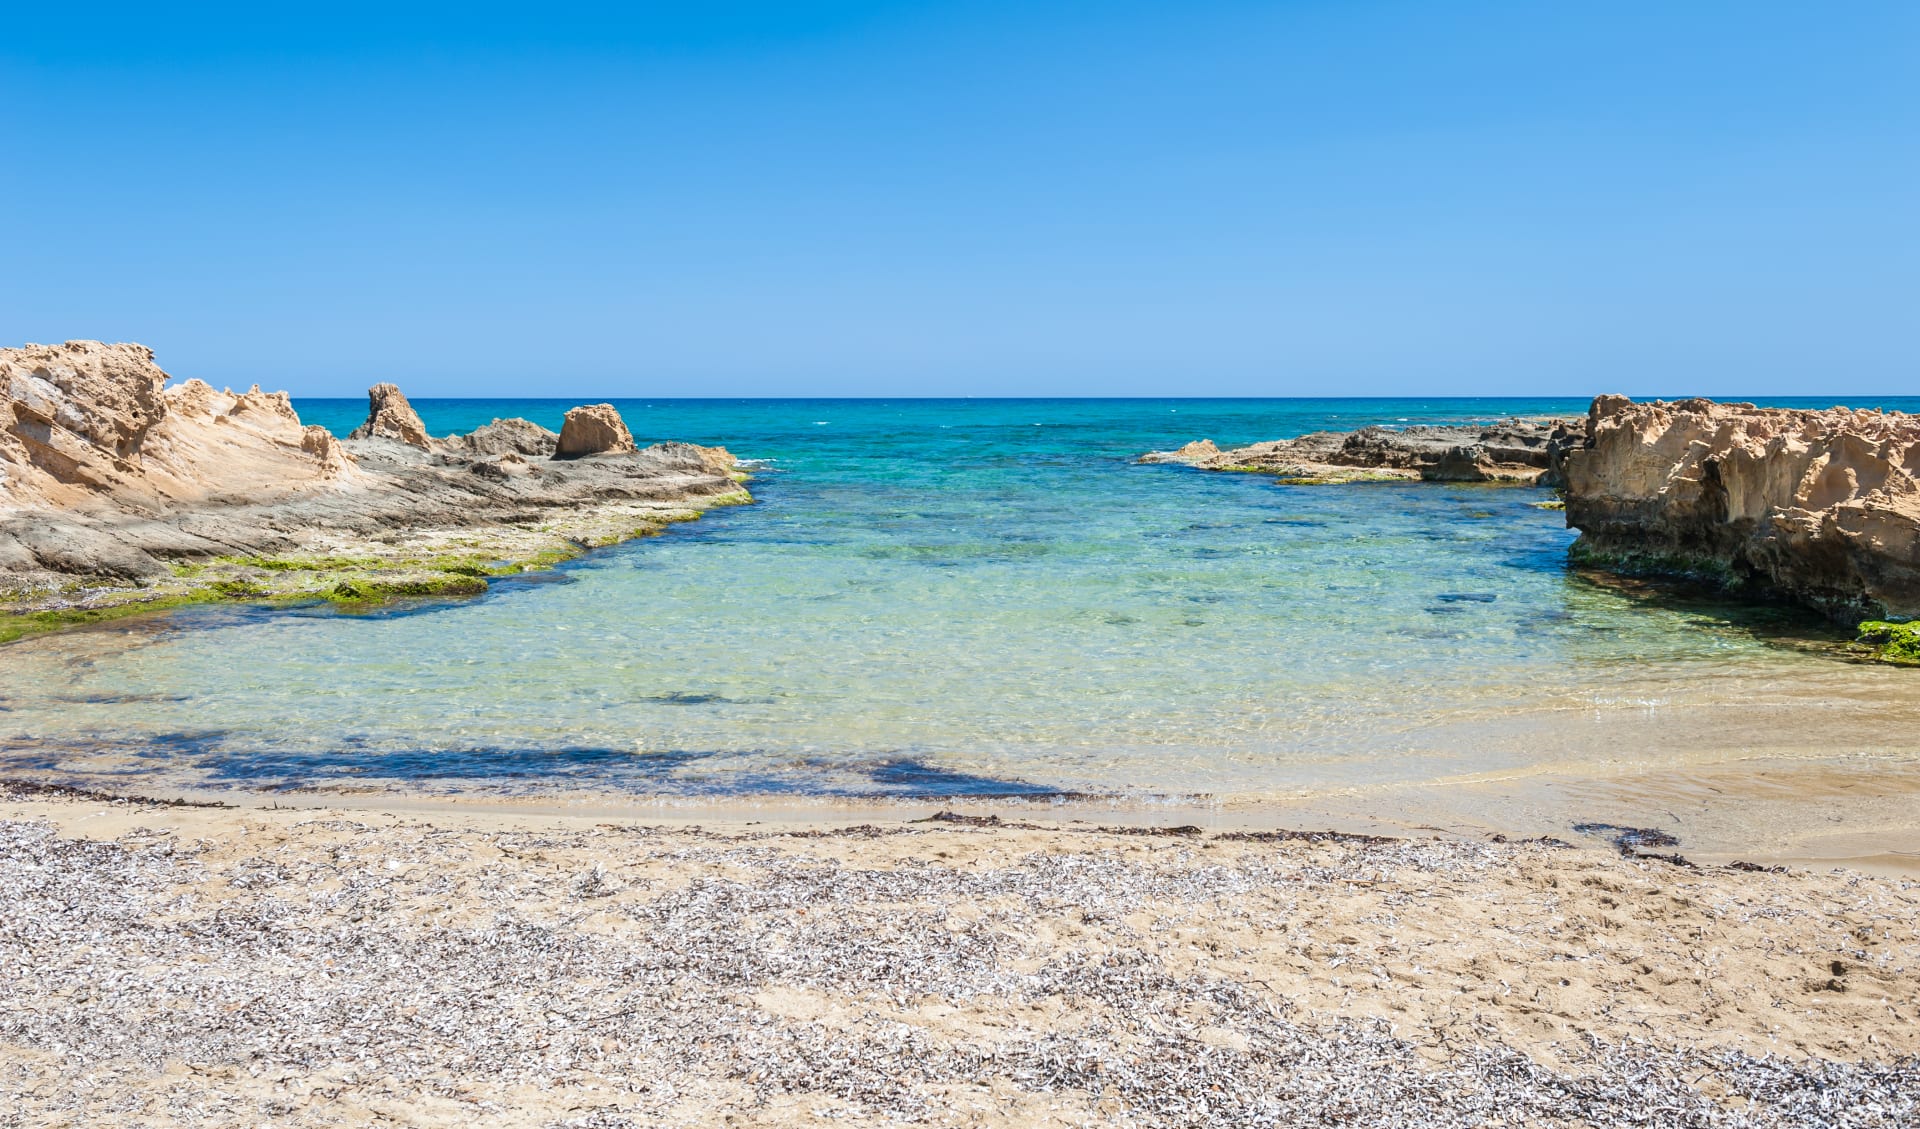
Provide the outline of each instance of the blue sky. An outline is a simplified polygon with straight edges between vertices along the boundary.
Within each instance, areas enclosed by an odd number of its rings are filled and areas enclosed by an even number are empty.
[[[1920,4],[1731,2],[1105,3],[486,5],[10,5],[0,19],[1,344],[89,337],[147,342],[175,375],[334,396],[391,378],[416,395],[1197,395],[1710,393],[1895,394],[1920,391]]]

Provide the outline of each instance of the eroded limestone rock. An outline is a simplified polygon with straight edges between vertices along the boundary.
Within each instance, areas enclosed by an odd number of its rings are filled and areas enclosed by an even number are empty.
[[[1920,417],[1840,408],[1817,411],[1774,409],[1696,399],[1638,404],[1622,396],[1601,396],[1591,404],[1585,444],[1567,456],[1567,521],[1583,535],[1575,548],[1577,559],[1628,571],[1685,571],[1728,585],[1796,599],[1840,616],[1920,614]]]
[[[554,456],[563,459],[600,454],[631,453],[637,449],[631,434],[617,410],[612,404],[603,403],[573,408],[566,413]]]
[[[555,453],[558,443],[558,433],[523,418],[497,419],[465,435],[452,436],[443,441],[447,448],[482,455],[501,455],[511,453],[524,456],[547,458]]]
[[[112,609],[213,598],[287,596],[359,600],[394,595],[457,594],[485,589],[485,577],[553,564],[594,546],[649,534],[715,505],[749,501],[731,455],[721,448],[665,443],[638,451],[614,409],[604,404],[568,414],[577,447],[624,457],[551,462],[561,437],[526,420],[501,420],[450,441],[432,441],[404,396],[391,384],[372,389],[368,422],[346,441],[300,421],[285,393],[219,390],[195,379],[173,386],[142,346],[74,342],[0,351],[0,634],[2,641],[24,630],[14,611],[86,622]]]
[[[369,389],[369,414],[367,420],[346,437],[350,439],[387,438],[423,449],[431,449],[434,444],[418,414],[398,387],[390,383],[380,383]]]
[[[350,479],[356,471],[352,458],[333,444],[307,435],[285,393],[219,391],[197,379],[167,388],[168,377],[145,346],[77,341],[0,351],[0,507],[154,511],[215,496],[257,496]]]

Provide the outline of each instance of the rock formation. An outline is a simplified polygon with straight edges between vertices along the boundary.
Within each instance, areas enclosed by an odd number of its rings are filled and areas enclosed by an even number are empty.
[[[628,453],[637,449],[632,436],[616,408],[607,403],[572,408],[565,414],[554,457],[564,459],[611,453]]]
[[[712,505],[748,500],[731,456],[721,449],[666,443],[638,451],[615,410],[605,404],[570,412],[564,437],[526,420],[498,420],[468,435],[432,440],[399,388],[386,383],[370,390],[370,418],[343,441],[321,427],[303,426],[285,393],[218,391],[196,379],[173,386],[144,346],[77,342],[0,351],[0,612],[91,610],[120,601],[293,594],[361,600],[368,594],[484,591],[484,576],[564,559],[585,548],[650,533]],[[620,456],[551,462],[569,435],[576,452]],[[0,641],[17,633],[0,613]]]
[[[366,421],[347,435],[348,439],[386,438],[423,449],[431,449],[434,443],[420,418],[399,388],[392,383],[379,383],[369,389],[369,415]]]
[[[1768,409],[1699,399],[1637,404],[1622,396],[1601,396],[1592,403],[1583,444],[1566,457],[1567,523],[1582,532],[1575,558],[1623,570],[1687,572],[1725,585],[1798,600],[1839,616],[1920,614],[1920,416],[1838,408],[1819,411]]]
[[[450,450],[469,452],[480,455],[502,455],[510,453],[530,457],[550,458],[557,449],[558,435],[554,431],[527,420],[519,418],[497,419],[465,435],[452,436],[442,441]]]
[[[1315,432],[1293,440],[1270,441],[1222,452],[1211,440],[1197,440],[1175,451],[1149,453],[1140,459],[1146,463],[1177,463],[1205,469],[1273,473],[1292,483],[1323,483],[1404,479],[1449,482],[1491,482],[1559,484],[1563,453],[1582,439],[1583,431],[1572,421],[1516,419],[1485,427],[1417,426],[1398,429],[1375,426],[1352,432]]]
[[[61,345],[0,349],[0,388],[7,396],[0,408],[0,511],[36,507],[70,510],[156,510],[219,496],[252,496],[292,488],[352,481],[356,464],[328,434],[324,439],[303,428],[284,393],[218,391],[195,379],[167,389],[167,377],[144,346],[74,341]]]

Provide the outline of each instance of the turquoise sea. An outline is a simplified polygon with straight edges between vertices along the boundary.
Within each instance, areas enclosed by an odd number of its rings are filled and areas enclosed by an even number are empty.
[[[1584,411],[1575,400],[1171,400],[629,401],[618,404],[638,438],[720,443],[754,463],[756,505],[718,511],[660,537],[596,552],[549,574],[500,582],[485,597],[349,614],[331,607],[197,609],[130,625],[32,639],[0,649],[0,774],[197,789],[361,788],[526,794],[586,790],[655,797],[1104,795],[1252,799],[1514,773],[1717,763],[1753,757],[1893,756],[1884,722],[1913,713],[1911,682],[1836,657],[1832,628],[1790,609],[1743,607],[1685,593],[1632,591],[1573,574],[1564,560],[1572,535],[1542,489],[1436,485],[1278,486],[1269,478],[1135,464],[1138,454],[1208,436],[1224,446],[1320,430]],[[570,400],[422,401],[415,404],[436,435],[519,414],[555,427]],[[364,416],[364,401],[298,401],[303,418],[344,433]]]

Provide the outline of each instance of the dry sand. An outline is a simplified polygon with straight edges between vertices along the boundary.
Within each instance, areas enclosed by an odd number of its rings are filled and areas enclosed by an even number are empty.
[[[989,1125],[1915,1125],[1920,1114],[1920,882],[1898,876],[1690,865],[1541,842],[1338,838],[895,820],[869,826],[672,828],[554,816],[168,807],[0,792],[0,1126],[985,1124]]]

